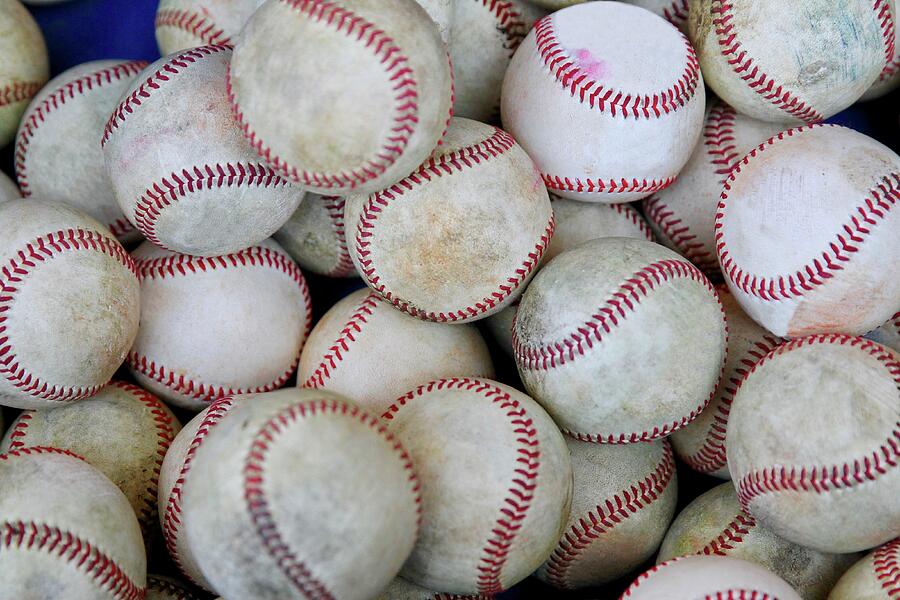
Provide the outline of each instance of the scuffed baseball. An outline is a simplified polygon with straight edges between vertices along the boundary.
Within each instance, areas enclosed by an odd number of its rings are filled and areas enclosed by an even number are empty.
[[[399,577],[393,580],[374,600],[489,600],[491,597],[482,595],[472,596],[462,596],[433,591],[423,588],[403,579]]]
[[[181,509],[186,539],[200,568],[215,590],[230,598],[289,598],[330,597],[362,600],[373,597],[391,581],[414,546],[420,517],[420,485],[405,449],[386,430],[384,423],[338,396],[321,390],[290,389],[236,399],[236,404],[208,434],[193,456],[194,466],[183,484]]]
[[[310,190],[322,194],[370,193],[387,186],[408,174],[429,156],[443,134],[451,108],[452,85],[449,59],[437,26],[415,0],[346,0],[339,4],[288,0],[268,0],[256,11],[238,37],[229,74],[229,98],[245,136],[275,171]]]
[[[277,243],[267,240],[257,245],[236,253],[209,258],[175,254],[146,242],[133,252],[141,279],[141,328],[127,358],[128,368],[140,384],[171,404],[190,410],[201,410],[217,399],[228,395],[265,392],[280,388],[295,372],[301,349],[311,326],[311,305],[306,281],[297,266]]]
[[[549,191],[571,199],[611,203],[635,201],[671,185],[688,159],[702,128],[705,101],[703,81],[694,51],[684,35],[664,19],[645,10],[618,2],[589,2],[561,10],[539,20],[518,49],[504,78],[501,106],[503,124],[534,160]]]
[[[878,78],[866,92],[861,96],[860,101],[868,101],[883,97],[900,87],[900,43],[897,42],[896,35],[896,31],[900,26],[897,22],[897,17],[896,0],[890,4],[892,10],[889,16],[893,19],[894,32],[895,36],[894,48],[894,52],[890,53],[886,45],[886,61]],[[883,13],[882,19],[889,17]]]
[[[0,148],[6,146],[14,137],[22,116],[30,100],[49,79],[49,66],[47,50],[41,31],[28,10],[17,0],[5,0],[0,7],[0,54],[3,58],[3,67],[0,73]]]
[[[574,473],[574,491],[572,505],[566,529],[550,557],[535,574],[538,578],[560,589],[567,590],[605,584],[631,572],[645,562],[656,552],[674,515],[677,498],[677,483],[673,453],[667,441],[619,446],[598,444],[566,438]]]
[[[894,600],[900,590],[898,586],[898,576],[900,576],[900,538],[878,548],[857,562],[851,569],[847,571],[830,593],[827,600]]]
[[[169,409],[157,398],[134,385],[120,381],[114,381],[97,395],[79,402],[50,410],[24,411],[11,425],[0,445],[0,449],[4,452],[31,446],[44,446],[68,450],[78,455],[101,472],[124,493],[136,515],[145,539],[149,539],[157,524],[157,493],[159,473],[166,452],[181,426]]]
[[[890,318],[885,324],[864,336],[880,344],[890,347],[896,352],[900,352],[900,311]]]
[[[370,196],[354,195],[347,198],[344,218],[353,262],[368,285],[401,310],[419,318],[439,322],[471,322],[494,314],[515,300],[534,273],[553,234],[554,220],[548,194],[528,156],[509,134],[497,128],[466,119],[453,119],[442,143],[422,166],[400,182]]]
[[[754,149],[734,168],[721,195],[715,222],[717,252],[728,286],[748,315],[777,336],[796,337],[809,334],[839,332],[861,335],[884,323],[900,309],[900,281],[895,268],[900,261],[900,211],[891,209],[900,197],[900,156],[869,137],[844,127],[828,125],[793,129],[780,133]]]
[[[422,382],[455,376],[494,377],[494,367],[487,347],[479,331],[472,325],[453,326],[422,321],[400,312],[367,287],[347,296],[334,305],[317,323],[301,353],[297,380],[299,386],[324,389],[344,395],[375,414],[381,414],[401,395]]]
[[[105,224],[121,241],[133,241],[141,236],[125,217],[117,201],[104,161],[99,142],[110,114],[118,104],[121,96],[148,63],[142,61],[102,60],[77,65],[54,78],[34,97],[24,115],[16,137],[15,154],[16,176],[24,196],[50,199],[71,205]]]
[[[155,35],[161,56],[165,56],[178,51],[206,45],[233,45],[234,39],[255,10],[262,4],[264,0],[160,0],[155,19]]]
[[[121,210],[146,238],[161,247],[185,254],[208,256],[225,254],[245,249],[271,236],[292,214],[302,199],[302,191],[290,185],[256,155],[232,118],[226,94],[226,74],[232,51],[226,46],[204,46],[166,56],[144,69],[130,86],[108,120],[102,140],[104,160]]]
[[[455,594],[482,594],[492,596],[525,579],[548,557],[564,529],[572,498],[572,466],[564,439],[547,413],[527,395],[487,379],[453,378],[426,383],[400,397],[381,417],[410,453],[422,485],[422,526],[418,541],[400,575],[422,586]]]
[[[589,442],[626,443],[651,440],[671,434],[694,419],[709,402],[716,387],[725,357],[726,337],[725,315],[713,287],[698,269],[672,251],[651,242],[624,238],[606,238],[590,241],[556,257],[540,271],[522,297],[513,329],[513,346],[519,373],[528,392],[546,408],[565,433]]]
[[[801,0],[790,2],[779,0],[690,0],[689,35],[696,48],[706,82],[717,95],[740,112],[754,118],[779,123],[795,124],[819,122],[850,106],[870,87],[884,67],[887,40],[892,30],[882,16],[889,10],[889,0],[854,0],[838,4],[830,0]]]
[[[0,204],[0,288],[5,289],[0,304],[0,334],[4,341],[0,353],[0,404],[26,409],[49,408],[91,396],[103,387],[122,363],[137,334],[140,314],[139,282],[133,260],[104,226],[73,208],[37,199],[19,199]]]
[[[307,193],[300,205],[291,217],[273,236],[304,270],[330,277],[356,277],[358,274],[348,251],[345,232],[344,215],[345,199],[337,196],[322,196],[312,193]]]
[[[207,596],[202,596],[187,585],[173,578],[161,575],[156,575],[148,574],[147,579],[147,593],[146,600],[201,600]]]
[[[641,600],[672,600],[676,598],[768,598],[780,600],[801,600],[799,595],[782,579],[757,564],[734,558],[714,556],[689,556],[673,559],[652,568],[637,578],[633,584],[624,592],[622,599]]]
[[[780,346],[755,365],[741,383],[733,402],[728,425],[727,462],[742,506],[764,526],[792,542],[823,552],[851,552],[871,548],[900,535],[900,471],[898,457],[900,450],[900,359],[894,351],[864,339],[838,334],[803,337]]]
[[[722,279],[716,252],[715,227],[716,209],[726,180],[734,167],[747,153],[772,136],[783,130],[783,126],[754,119],[738,113],[728,105],[718,102],[709,108],[701,137],[688,162],[673,185],[656,193],[643,201],[643,212],[659,242],[674,250],[695,264],[711,278]]]
[[[725,479],[730,477],[727,465],[726,436],[729,414],[735,393],[742,379],[758,361],[785,340],[770,334],[746,315],[724,285],[717,285],[716,290],[725,312],[728,334],[725,366],[714,396],[707,407],[691,423],[675,432],[671,437],[672,445],[680,459],[695,470]]]
[[[662,543],[657,561],[661,563],[676,557],[695,554],[727,556],[756,563],[782,578],[795,589],[804,600],[825,600],[827,594],[844,572],[859,557],[854,554],[828,554],[800,546],[780,537],[760,524],[749,514],[742,510],[733,486],[729,483],[724,483],[701,495],[684,508],[672,524]]]
[[[27,448],[0,455],[0,511],[3,515],[3,558],[0,562],[0,576],[6,598],[143,598],[146,586],[146,556],[137,520],[124,494],[99,471],[75,455],[63,450],[37,447]]]
[[[21,197],[21,193],[15,182],[0,170],[0,202],[3,202]]]

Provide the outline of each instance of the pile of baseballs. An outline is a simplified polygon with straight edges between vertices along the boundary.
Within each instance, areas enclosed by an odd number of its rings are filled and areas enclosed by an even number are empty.
[[[576,588],[603,598],[661,599],[900,600],[900,155],[862,132],[822,122],[859,101],[885,96],[900,85],[900,25],[894,0],[161,0],[154,25],[162,58],[152,63],[114,58],[79,65],[51,78],[41,31],[20,0],[0,0],[0,146],[11,145],[15,182],[0,174],[0,401],[8,417],[0,453],[0,598],[11,599],[423,600],[493,598],[516,586],[523,598],[562,598]],[[352,290],[330,306],[317,303],[337,288]]]

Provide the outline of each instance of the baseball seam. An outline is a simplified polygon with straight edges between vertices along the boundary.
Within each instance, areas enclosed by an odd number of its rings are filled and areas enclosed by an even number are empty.
[[[323,196],[322,200],[328,215],[337,244],[338,257],[335,266],[325,274],[330,277],[345,277],[355,273],[356,269],[349,252],[346,240],[344,214],[345,198],[336,196]]]
[[[357,225],[355,252],[361,273],[371,287],[400,310],[420,319],[441,322],[458,322],[476,317],[494,308],[506,300],[529,276],[539,263],[553,234],[555,223],[552,211],[545,231],[519,268],[499,288],[473,305],[449,312],[434,312],[422,309],[394,295],[381,280],[371,257],[377,218],[388,206],[407,192],[436,178],[452,175],[481,164],[501,155],[512,148],[515,142],[511,136],[502,130],[495,128],[493,134],[479,143],[426,161],[412,174],[383,190],[370,195],[364,203]]]
[[[641,179],[635,178],[629,179],[625,178],[617,179],[596,179],[562,176],[541,172],[542,181],[549,190],[583,193],[654,193],[670,187],[676,180],[678,176],[674,175],[661,179]]]
[[[663,17],[676,27],[678,27],[687,22],[688,18],[689,8],[688,0],[672,0],[670,6],[663,8]]]
[[[540,447],[533,421],[521,404],[502,389],[487,382],[468,378],[450,378],[433,381],[422,385],[402,396],[382,415],[382,420],[391,421],[403,406],[427,392],[446,389],[460,389],[480,394],[499,407],[509,419],[516,437],[516,442],[514,475],[509,485],[508,491],[499,508],[499,514],[481,551],[476,578],[478,593],[492,596],[503,591],[502,576],[509,552],[527,516],[536,491],[540,465]]]
[[[895,600],[900,598],[900,537],[881,546],[875,550],[873,558],[873,567],[877,582],[886,593],[889,600]]]
[[[756,527],[756,521],[750,514],[743,513],[737,515],[734,519],[729,522],[721,533],[699,550],[696,554],[728,556],[728,552],[744,541],[744,536],[749,535],[752,530]]]
[[[627,203],[607,204],[615,212],[628,220],[639,229],[648,241],[654,242],[655,238],[653,232],[647,223],[635,209]]]
[[[159,30],[167,27],[181,30],[197,38],[200,43],[195,45],[214,45],[231,46],[231,39],[213,20],[193,11],[177,9],[162,9],[157,12],[155,19],[155,29]]]
[[[888,0],[874,0],[873,10],[877,13],[881,28],[885,54],[885,65],[879,77],[879,81],[891,77],[893,72],[900,63],[900,58],[895,58],[895,25],[890,3]]]
[[[40,446],[32,446],[15,449],[11,449],[4,453],[0,454],[0,461],[6,461],[12,458],[17,458],[23,456],[27,456],[43,454],[53,454],[69,456],[84,461],[83,457],[67,449],[61,449],[52,447]]]
[[[369,415],[357,406],[337,400],[312,400],[293,404],[280,411],[264,424],[253,437],[244,463],[243,474],[243,485],[246,508],[256,533],[264,548],[282,572],[305,597],[329,600],[334,597],[325,584],[314,576],[308,566],[297,557],[281,533],[276,519],[271,510],[265,488],[265,463],[270,446],[296,421],[316,416],[335,414],[350,417],[369,427],[390,444],[403,463],[415,501],[419,523],[421,519],[420,485],[409,456],[398,440],[391,435],[384,424],[376,417]]]
[[[675,471],[675,464],[672,450],[668,442],[663,442],[663,457],[654,470],[642,480],[602,501],[585,515],[580,517],[559,542],[547,562],[546,574],[549,581],[561,589],[572,589],[568,581],[569,570],[578,560],[586,549],[619,524],[656,501],[668,487]]]
[[[131,257],[118,242],[98,232],[75,228],[46,234],[33,240],[15,252],[13,256],[0,270],[0,372],[9,383],[24,393],[43,400],[58,401],[72,401],[93,395],[106,384],[85,387],[51,384],[30,371],[20,363],[8,330],[8,318],[18,290],[30,273],[42,263],[51,260],[68,251],[92,251],[101,253],[113,258],[137,276],[135,264]]]
[[[10,84],[0,87],[0,109],[6,106],[29,100],[43,87],[43,83],[35,81],[17,81]]]
[[[749,507],[753,501],[764,495],[786,492],[810,492],[822,494],[838,490],[851,490],[856,486],[875,481],[900,463],[900,415],[888,437],[880,446],[867,455],[840,464],[824,465],[775,465],[751,470],[735,483],[742,508],[749,513]],[[809,336],[786,342],[770,352],[751,368],[748,377],[774,357],[805,346],[824,343],[846,345],[857,347],[882,363],[898,386],[900,386],[900,365],[889,351],[877,344],[868,340],[843,334],[825,334]]]
[[[766,277],[744,271],[733,257],[724,239],[724,223],[728,199],[734,183],[744,168],[760,154],[777,142],[827,125],[813,125],[786,130],[770,138],[746,155],[734,167],[724,186],[718,206],[715,221],[715,236],[717,252],[722,270],[734,286],[748,295],[764,301],[789,300],[799,298],[839,274],[879,222],[887,218],[888,214],[900,198],[900,173],[891,173],[881,177],[860,204],[852,210],[848,222],[843,223],[835,237],[820,254],[791,274]]]
[[[480,0],[480,4],[492,14],[496,21],[496,30],[504,39],[504,49],[508,50],[510,58],[522,41],[527,33],[527,25],[522,19],[514,4],[508,0]]]
[[[729,588],[706,594],[702,600],[778,600],[778,599],[764,592],[750,589]],[[622,598],[630,598],[649,578],[662,569],[688,557],[683,557],[674,558],[655,565],[641,574],[623,593]]]
[[[159,591],[176,597],[177,600],[201,600],[201,598],[184,587],[162,579],[153,575],[148,574],[147,579],[148,586],[147,591]]]
[[[357,168],[329,174],[302,170],[290,165],[273,151],[256,133],[245,118],[237,100],[232,85],[230,64],[226,77],[227,94],[232,107],[233,114],[244,136],[266,162],[284,177],[302,184],[318,188],[355,187],[378,177],[389,169],[403,153],[415,132],[418,121],[418,83],[413,69],[403,51],[388,34],[349,10],[326,0],[279,0],[298,16],[334,27],[337,33],[342,34],[373,52],[385,70],[394,99],[394,107],[388,136],[373,158],[369,158]]]

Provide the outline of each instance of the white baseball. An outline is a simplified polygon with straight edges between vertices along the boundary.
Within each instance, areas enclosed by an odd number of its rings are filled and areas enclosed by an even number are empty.
[[[300,0],[268,0],[256,11],[238,37],[229,74],[229,98],[246,137],[268,164],[283,176],[317,193],[342,195],[352,190],[368,194],[391,184],[415,169],[432,151],[442,136],[451,110],[451,76],[449,60],[437,26],[414,0],[344,0],[341,4]]]
[[[656,193],[643,201],[643,212],[660,242],[677,252],[692,262],[709,276],[720,279],[721,275],[716,253],[715,232],[716,210],[724,184],[735,165],[750,151],[772,136],[783,130],[783,126],[753,119],[740,114],[719,101],[711,107],[706,118],[702,135],[686,165],[673,185]]]
[[[697,268],[668,249],[646,241],[623,238],[606,238],[590,241],[560,255],[540,271],[523,296],[513,329],[513,344],[519,373],[528,392],[549,411],[564,432],[588,442],[625,443],[651,440],[671,434],[694,419],[709,402],[716,387],[725,357],[726,339],[725,315],[713,287]]]
[[[140,237],[119,206],[108,175],[99,143],[109,116],[132,81],[148,64],[143,61],[102,60],[82,64],[67,70],[53,79],[35,96],[24,115],[18,131],[15,147],[15,162],[16,176],[24,196],[50,199],[71,205],[105,224],[119,239],[132,241]]]
[[[374,600],[490,600],[491,597],[482,595],[472,596],[462,596],[432,591],[421,587],[398,577],[393,580]]]
[[[864,336],[880,344],[887,346],[900,353],[900,311],[890,318],[885,324]]]
[[[5,0],[0,7],[0,54],[3,58],[3,68],[0,74],[0,149],[12,140],[29,101],[43,86],[49,78],[49,67],[47,49],[40,29],[28,10],[17,0]]]
[[[0,528],[0,577],[5,598],[48,598],[140,600],[146,596],[146,556],[138,522],[125,496],[99,471],[69,451],[37,447],[0,454],[0,478],[5,483],[0,489],[0,513],[4,514]]]
[[[487,379],[454,378],[428,382],[399,398],[382,417],[410,454],[421,482],[423,519],[418,542],[400,574],[418,585],[455,594],[482,594],[492,596],[525,579],[547,558],[562,533],[569,511],[572,495],[572,467],[564,439],[547,413],[527,395]]]
[[[365,288],[349,295],[334,305],[319,321],[309,336],[301,354],[298,370],[298,386],[324,389],[346,396],[377,415],[381,414],[401,395],[422,382],[455,376],[494,377],[494,369],[488,349],[478,330],[472,325],[453,326],[422,321],[394,309],[392,305],[370,290]]]
[[[155,19],[155,34],[161,56],[165,56],[178,51],[206,45],[233,45],[234,39],[255,10],[262,4],[264,0],[160,0]]]
[[[900,592],[900,538],[877,548],[847,571],[830,593],[827,600],[895,600]]]
[[[897,37],[897,32],[900,27],[897,22],[897,15],[896,0],[891,3],[891,13],[881,12],[882,24],[888,28],[888,34],[885,38],[885,54],[886,62],[878,78],[862,96],[859,101],[866,101],[880,98],[900,87],[900,41]],[[893,52],[890,52],[890,30],[893,26],[894,41]]]
[[[566,529],[550,557],[535,574],[538,578],[560,589],[568,590],[605,584],[628,574],[649,559],[657,550],[674,515],[677,498],[677,483],[673,453],[668,442],[664,440],[642,444],[606,445],[567,439],[574,473],[574,496]]]
[[[831,0],[800,0],[786,3],[781,0],[690,0],[689,33],[696,49],[706,82],[717,95],[740,112],[754,118],[779,123],[797,124],[820,122],[856,102],[878,77],[884,66],[887,46],[892,43],[893,31],[889,0],[851,0],[837,4]]]
[[[219,255],[244,249],[270,236],[289,218],[302,199],[302,191],[290,185],[264,164],[241,134],[232,117],[226,95],[226,74],[232,51],[225,46],[203,46],[162,58],[142,71],[125,93],[109,119],[101,141],[105,161],[119,205],[127,218],[154,244],[172,251],[195,255]]]
[[[352,259],[367,284],[401,310],[419,318],[439,322],[469,322],[494,314],[515,300],[533,274],[553,234],[554,222],[548,195],[528,155],[505,131],[470,120],[454,118],[441,145],[421,167],[397,183],[370,196],[354,195],[347,198],[345,222]]]
[[[73,208],[36,199],[19,199],[0,204],[0,287],[3,291],[0,306],[0,404],[22,408],[49,408],[88,397],[98,392],[109,380],[122,363],[137,334],[140,314],[140,287],[133,260],[105,227]]]
[[[318,274],[338,278],[358,276],[347,246],[344,221],[345,198],[334,196],[322,196],[310,192],[305,195],[304,199],[291,217],[273,236],[304,270]]]
[[[147,579],[147,595],[145,600],[201,600],[206,597],[194,592],[190,587],[170,577],[159,575],[148,574]]]
[[[784,131],[756,148],[738,163],[725,184],[716,214],[716,247],[727,284],[747,314],[777,336],[791,337],[836,331],[861,335],[885,322],[900,309],[900,280],[895,269],[900,260],[900,211],[893,209],[900,198],[900,157],[885,146],[860,133],[838,126],[812,126]]]
[[[298,267],[275,242],[268,240],[240,252],[208,258],[174,254],[145,242],[134,253],[141,280],[141,328],[127,358],[128,367],[140,384],[172,404],[195,411],[224,396],[269,391],[281,387],[295,371],[301,350],[311,324],[311,307],[307,284]]]
[[[732,598],[757,598],[765,600],[801,600],[800,596],[783,580],[757,564],[738,559],[715,556],[689,556],[674,559],[653,567],[637,578],[622,596],[622,600],[654,600]]]
[[[725,479],[730,477],[727,465],[726,446],[726,436],[729,414],[735,393],[742,379],[755,363],[785,340],[773,336],[746,315],[724,285],[716,285],[716,291],[725,311],[728,334],[725,366],[715,393],[709,404],[694,421],[674,433],[671,438],[672,445],[680,459],[695,470]]]
[[[900,535],[900,467],[900,359],[894,351],[864,339],[838,334],[804,337],[781,345],[756,364],[742,382],[734,398],[728,424],[727,462],[742,506],[767,528],[790,541],[824,552],[851,552],[871,548]]]
[[[181,508],[186,541],[199,567],[216,591],[228,598],[288,599],[324,598],[371,599],[393,579],[414,546],[420,518],[420,485],[406,451],[381,421],[338,396],[321,390],[288,389],[239,399],[218,424],[211,428],[193,456],[193,467],[182,483]]]
[[[614,203],[637,200],[671,185],[688,159],[702,128],[705,99],[703,81],[693,48],[684,36],[664,19],[645,10],[618,2],[589,2],[561,10],[539,20],[518,49],[504,77],[501,105],[503,124],[535,161],[549,190],[570,199]]]
[[[832,554],[819,552],[788,541],[767,529],[742,509],[732,483],[723,483],[698,497],[681,511],[667,532],[657,558],[658,564],[679,556],[698,554],[734,557],[756,563],[782,578],[807,600],[824,600],[830,590],[848,567],[859,557],[855,554]]]
[[[0,170],[0,202],[4,202],[8,200],[19,198],[21,197],[21,193],[15,182]]]

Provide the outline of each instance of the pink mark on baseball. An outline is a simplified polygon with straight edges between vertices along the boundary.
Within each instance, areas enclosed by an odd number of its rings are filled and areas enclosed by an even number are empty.
[[[576,49],[573,53],[581,70],[593,78],[598,79],[605,77],[608,72],[608,67],[605,61],[597,58],[585,47],[580,49]]]

